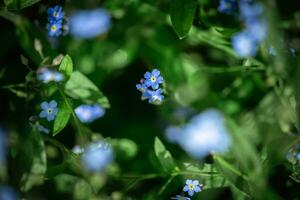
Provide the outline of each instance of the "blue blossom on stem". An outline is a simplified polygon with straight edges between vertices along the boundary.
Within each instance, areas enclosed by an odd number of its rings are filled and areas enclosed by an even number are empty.
[[[105,114],[105,109],[100,106],[101,105],[96,104],[94,105],[81,105],[76,108],[75,107],[75,112],[77,116],[82,123],[88,123],[92,122],[101,117]]]
[[[48,83],[52,81],[57,82],[63,81],[64,79],[64,78],[63,74],[57,71],[51,70],[48,69],[48,68],[44,68],[38,72],[37,79],[45,83]]]
[[[48,16],[48,20],[51,21],[58,21],[63,20],[64,16],[64,13],[61,6],[57,5],[54,7],[52,7],[48,8],[47,12]]]
[[[110,29],[111,25],[111,18],[109,14],[106,10],[100,8],[96,9],[87,11],[84,10],[76,11],[70,18],[69,24],[70,28],[70,34],[78,38],[93,38],[106,32]]]
[[[17,200],[19,199],[18,195],[14,189],[10,187],[6,186],[0,186],[0,200]]]
[[[252,37],[252,38],[258,42],[261,42],[266,38],[267,34],[267,26],[265,22],[266,21],[260,20],[255,20],[250,23],[246,24],[246,30]]]
[[[136,84],[137,91],[138,89],[142,94],[142,98],[143,100],[148,98],[147,91],[148,91],[148,87],[144,84],[143,83],[139,84]]]
[[[42,125],[37,125],[37,128],[39,132],[42,132],[46,134],[49,134],[50,130],[46,128]]]
[[[188,124],[182,127],[181,138],[179,141],[179,143],[184,150],[192,157],[197,159],[201,159],[211,153],[225,153],[228,149],[230,145],[230,139],[229,134],[225,126],[223,117],[219,111],[210,109],[192,118]]]
[[[85,149],[83,154],[82,157],[82,162],[85,168],[89,171],[93,172],[102,171],[112,162],[114,158],[114,154],[112,149],[110,145],[107,143],[103,141],[98,141],[91,144]]]
[[[190,198],[189,197],[185,197],[180,195],[176,195],[176,197],[171,197],[171,199],[178,200],[190,200]]]
[[[62,33],[62,27],[63,27],[61,19],[60,21],[56,21],[53,20],[49,21],[49,22],[46,27],[48,31],[49,36],[53,37],[57,37],[61,35]]]
[[[160,71],[156,69],[155,69],[151,72],[146,72],[144,75],[145,80],[146,78],[145,83],[145,85],[148,87],[152,87],[152,89],[157,90],[155,89],[159,89],[157,88],[160,86],[158,85],[163,83],[163,78],[164,77],[160,76]]]
[[[188,179],[187,181],[186,179],[186,184],[183,189],[184,192],[188,192],[189,197],[190,196],[193,196],[195,192],[196,193],[197,193],[201,191],[202,184],[201,183],[200,185],[198,180],[192,180]]]
[[[255,56],[258,44],[257,43],[257,42],[249,33],[245,32],[241,32],[237,34],[232,38],[232,44],[235,51],[240,57],[250,57]]]
[[[163,94],[162,96],[162,90],[160,89],[159,89],[152,91],[153,90],[148,90],[147,92],[147,96],[149,100],[149,104],[150,103],[157,105],[160,105],[162,102],[164,98]]]
[[[57,104],[58,103],[54,100],[50,101],[49,103],[45,101],[41,103],[41,106],[42,110],[39,115],[41,119],[42,118],[46,118],[49,122],[50,121],[54,120],[58,112]]]
[[[235,9],[236,11],[237,4],[236,0],[220,0],[220,3],[218,9],[219,12],[227,14],[234,14]]]

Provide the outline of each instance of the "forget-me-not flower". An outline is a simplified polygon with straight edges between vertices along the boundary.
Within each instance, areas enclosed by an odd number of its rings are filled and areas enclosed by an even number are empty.
[[[75,107],[75,112],[77,116],[82,123],[88,123],[92,122],[101,117],[105,114],[105,109],[100,106],[99,104],[94,104],[96,105],[81,105],[76,108]]]
[[[42,132],[46,134],[49,134],[50,130],[46,128],[42,125],[39,124],[38,126],[37,124],[37,128],[39,132]]]
[[[220,3],[218,9],[219,12],[227,14],[234,14],[234,10],[235,11],[237,7],[237,3],[236,0],[220,0]]]
[[[193,196],[195,192],[196,193],[197,193],[201,191],[202,184],[200,184],[198,180],[192,180],[188,179],[187,181],[186,179],[186,184],[183,189],[184,192],[188,192],[189,197],[190,196]]]
[[[190,200],[190,198],[189,197],[185,197],[180,195],[176,195],[176,197],[171,197],[171,199],[176,200]]]
[[[192,118],[188,124],[182,127],[181,138],[179,141],[179,143],[184,150],[191,156],[197,159],[201,159],[210,154],[211,153],[222,153],[226,152],[229,148],[230,144],[230,137],[228,132],[225,126],[225,123],[223,117],[219,111],[212,109],[210,109]]]
[[[64,13],[62,7],[58,5],[54,6],[56,7],[52,7],[48,8],[47,12],[48,16],[48,20],[51,21],[58,21],[63,20],[64,16]]]
[[[158,105],[161,104],[164,98],[163,94],[162,96],[162,90],[160,89],[159,89],[152,91],[153,90],[148,90],[146,95],[149,100],[149,104],[150,103]]]
[[[232,40],[232,44],[235,51],[240,57],[250,57],[255,56],[258,45],[256,40],[247,32],[241,32],[233,36]]]
[[[18,195],[14,189],[8,186],[0,186],[0,200],[17,200],[19,199]]]
[[[98,9],[90,10],[81,10],[77,11],[70,17],[69,26],[69,30],[71,35],[78,38],[93,38],[106,32],[110,29],[111,25],[111,18],[109,14],[106,10],[99,8]]]
[[[93,172],[102,171],[112,162],[114,158],[114,154],[112,149],[110,145],[104,141],[98,141],[89,145],[84,151],[84,152],[82,156],[82,162],[85,168],[89,171]]]
[[[147,91],[148,91],[148,87],[144,84],[142,83],[140,84],[136,84],[136,88],[142,93],[142,98],[143,100],[148,98]]]
[[[52,20],[51,22],[50,20],[46,27],[48,31],[49,36],[53,37],[57,37],[61,35],[62,33],[62,27],[63,27],[61,19],[60,21],[56,21]]]
[[[57,71],[51,70],[47,68],[44,68],[38,72],[37,79],[45,83],[48,83],[52,81],[57,82],[59,82],[64,80],[64,75],[61,73]]]
[[[58,103],[54,100],[50,101],[49,103],[45,101],[41,103],[41,106],[42,110],[39,115],[41,119],[42,118],[46,118],[49,122],[50,121],[54,120],[58,112],[57,104]]]
[[[151,72],[146,72],[144,75],[145,80],[145,84],[147,87],[151,87],[155,90],[159,88],[159,84],[162,84],[163,82],[163,78],[160,74],[160,71],[156,69],[155,69]]]

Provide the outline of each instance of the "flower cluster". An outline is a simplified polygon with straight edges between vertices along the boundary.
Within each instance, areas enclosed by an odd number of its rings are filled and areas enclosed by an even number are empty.
[[[92,122],[101,117],[105,114],[105,109],[100,106],[101,105],[96,104],[94,105],[81,105],[76,108],[75,107],[75,112],[77,116],[82,123],[88,123]]]
[[[110,29],[111,25],[111,19],[109,14],[106,10],[99,8],[97,9],[87,11],[83,10],[76,11],[70,18],[69,29],[70,27],[70,34],[75,37],[78,38],[93,38],[106,32]]]
[[[164,79],[163,78],[160,74],[160,71],[156,69],[155,69],[151,72],[147,72],[144,74],[144,78],[146,79],[141,79],[140,84],[137,84],[136,87],[142,94],[142,100],[148,99],[149,103],[157,105],[160,105],[162,102],[164,98],[162,89],[159,88],[160,84],[163,84]]]
[[[95,172],[102,171],[112,162],[114,158],[114,154],[112,149],[110,145],[104,141],[96,141],[98,142],[94,142],[87,147],[84,151],[82,157],[82,161],[83,165],[88,171]]]
[[[172,141],[177,143],[191,156],[197,159],[201,159],[211,153],[223,153],[227,151],[230,145],[230,138],[225,126],[223,117],[219,111],[211,109],[195,116],[190,120],[188,124],[180,126],[173,126],[168,128],[166,133]]]
[[[251,57],[256,55],[257,49],[260,43],[266,38],[267,34],[267,26],[265,21],[262,16],[264,9],[262,4],[247,0],[240,0],[239,3],[239,8],[240,16],[243,21],[245,25],[245,30],[233,36],[232,41],[233,48],[240,57]]]
[[[42,68],[42,69],[38,71],[37,79],[43,82],[44,83],[48,83],[53,81],[55,82],[59,82],[64,80],[64,78],[63,74],[57,71],[51,70],[47,68]]]
[[[237,5],[237,4],[236,0],[220,0],[219,6],[218,9],[219,12],[232,15],[232,13],[233,15],[236,9]]]
[[[47,21],[48,19],[48,23],[46,27],[48,31],[49,36],[53,37],[57,37],[61,35],[63,31],[62,32],[63,28],[64,13],[61,6],[55,5],[57,6],[48,8],[47,12],[48,16]]]

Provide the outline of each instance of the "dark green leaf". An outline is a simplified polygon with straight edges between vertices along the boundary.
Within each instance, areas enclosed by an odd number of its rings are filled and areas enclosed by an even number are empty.
[[[97,87],[97,86],[81,73],[77,71],[76,71],[74,72],[73,72],[69,80],[66,84],[65,86],[65,90],[66,94],[75,99],[81,100],[82,101],[88,104],[93,104],[98,103],[105,108],[109,108],[109,104],[108,100]]]
[[[165,147],[158,137],[155,138],[154,148],[156,157],[157,157],[160,164],[164,173],[169,174],[170,174],[173,172],[178,170],[178,168],[170,153]]]
[[[73,63],[71,57],[68,55],[66,55],[61,62],[60,66],[59,67],[59,71],[63,73],[67,78],[71,78],[70,77],[73,71]]]
[[[197,4],[197,0],[173,0],[175,1],[171,1],[171,8],[170,12],[172,24],[175,31],[180,39],[184,38],[189,32],[192,25],[196,9]]]

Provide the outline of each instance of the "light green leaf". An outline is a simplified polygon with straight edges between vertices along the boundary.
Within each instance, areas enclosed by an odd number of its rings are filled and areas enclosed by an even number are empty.
[[[71,74],[72,76],[73,68],[73,63],[71,57],[68,55],[66,55],[61,62],[60,66],[59,67],[59,71],[63,73],[67,78],[70,78]]]
[[[109,108],[110,107],[108,99],[106,98],[94,83],[81,73],[77,71],[74,71],[65,86],[65,90],[66,94],[75,99],[80,100],[88,104],[93,104],[98,103],[105,108]]]
[[[189,32],[192,25],[196,9],[197,4],[197,0],[173,0],[175,1],[171,1],[171,7],[170,12],[172,24],[175,31],[180,39],[184,38]]]
[[[61,102],[58,109],[58,113],[55,119],[54,123],[53,132],[53,136],[57,135],[58,133],[62,131],[67,124],[68,122],[72,111],[68,105],[66,101],[69,101],[66,99]]]
[[[131,140],[127,139],[123,138],[125,139],[112,139],[110,142],[110,143],[113,147],[114,151],[116,152],[117,156],[118,159],[127,160],[131,159],[137,154],[138,148],[137,144]]]
[[[154,146],[155,154],[161,166],[164,173],[169,174],[170,174],[175,171],[178,171],[178,168],[170,153],[165,147],[158,137],[156,137],[155,140]]]

